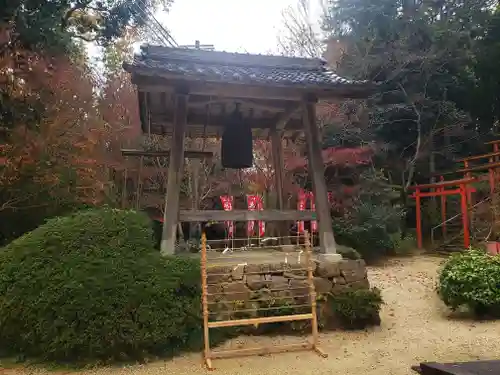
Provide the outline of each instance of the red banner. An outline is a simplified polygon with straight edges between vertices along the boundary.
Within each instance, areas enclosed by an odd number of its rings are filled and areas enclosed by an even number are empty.
[[[248,210],[251,211],[259,210],[263,210],[263,197],[256,195],[247,195],[247,202]],[[247,235],[251,237],[254,233],[255,222],[250,220],[247,224]],[[258,221],[259,237],[263,237],[265,234],[265,223],[262,221]]]
[[[264,221],[260,221],[258,222],[259,230],[259,237],[264,237],[265,235],[265,223]],[[263,198],[259,196],[258,198],[257,205],[257,209],[260,211],[264,209],[263,204]]]
[[[304,211],[306,208],[307,202],[309,199],[310,207],[310,211],[315,211],[316,207],[315,206],[315,202],[314,193],[305,191],[301,189],[298,195],[298,205],[297,209],[300,211]],[[314,219],[311,223],[311,232],[318,232],[318,222]],[[298,233],[303,233],[305,228],[304,225],[304,221],[299,221],[297,227]],[[333,197],[332,192],[328,192],[328,200],[331,204]]]
[[[224,211],[232,211],[233,207],[233,196],[220,196],[220,199],[222,203]],[[225,224],[227,228],[228,234],[228,238],[232,238],[234,233],[234,222],[232,221],[225,221]]]
[[[306,207],[307,197],[307,193],[302,189],[300,189],[298,195],[297,205],[297,209],[300,211],[304,211]],[[304,225],[304,221],[298,221],[297,224],[297,232],[299,233],[303,233],[305,228]]]
[[[247,195],[247,206],[249,211],[253,211],[256,210],[257,206],[257,202],[256,200],[257,196],[253,195]],[[254,226],[255,222],[253,221],[248,221],[247,224],[247,234],[249,237],[253,236],[254,230]]]
[[[309,194],[310,204],[310,209],[311,211],[315,211],[315,202],[314,195],[311,191]],[[316,220],[312,220],[314,221],[311,221],[311,232],[313,233],[318,231],[318,223]]]

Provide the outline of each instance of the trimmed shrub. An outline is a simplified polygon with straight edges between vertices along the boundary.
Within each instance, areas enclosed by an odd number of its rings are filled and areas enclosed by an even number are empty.
[[[197,261],[181,258],[164,259],[153,248],[151,221],[144,215],[136,212],[110,209],[95,209],[76,213],[70,216],[54,219],[11,243],[0,252],[0,352],[7,355],[21,355],[43,360],[75,362],[121,360],[142,360],[151,355],[166,355],[178,350],[201,347],[200,286],[199,266]]]
[[[331,311],[336,322],[340,324],[342,328],[349,329],[361,329],[366,327],[380,324],[380,316],[379,314],[383,301],[380,290],[376,288],[368,289],[364,289],[346,288],[338,293],[328,296],[328,304]]]
[[[472,312],[479,317],[491,316],[494,317],[500,317],[500,256],[491,256],[482,251],[476,250],[469,251],[451,256],[440,271],[439,278],[438,292],[440,297],[447,306],[454,310],[463,306],[467,308]]]
[[[399,233],[399,226],[403,211],[396,207],[371,203],[373,202],[364,202],[352,208],[349,213],[339,218],[333,217],[333,229],[338,243],[356,249],[362,257],[368,263],[373,262],[384,256],[394,253],[395,244],[393,238],[393,233]]]

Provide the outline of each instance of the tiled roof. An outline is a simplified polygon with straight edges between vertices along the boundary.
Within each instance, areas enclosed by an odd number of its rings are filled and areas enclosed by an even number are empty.
[[[372,82],[350,80],[339,76],[326,66],[326,61],[319,59],[311,59],[290,57],[246,54],[212,51],[151,46],[142,46],[142,53],[135,56],[133,63],[123,65],[128,72],[136,72],[140,74],[152,74],[167,73],[182,76],[187,76],[225,82],[232,82],[266,84],[271,84],[283,86],[293,86],[323,88],[327,89],[333,86],[371,86]]]

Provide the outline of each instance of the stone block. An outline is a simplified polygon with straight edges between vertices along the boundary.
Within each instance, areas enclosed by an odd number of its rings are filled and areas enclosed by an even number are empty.
[[[310,298],[309,290],[309,286],[307,282],[302,280],[292,280],[294,279],[290,280],[290,288],[291,294],[294,298],[297,303],[300,304],[305,304],[309,302]]]
[[[289,280],[285,277],[281,276],[272,276],[272,277],[269,283],[269,287],[272,291],[277,290],[277,291],[286,290],[288,289],[290,284]]]
[[[237,265],[232,268],[231,275],[232,280],[243,280],[243,278],[245,271],[246,266],[244,265]]]
[[[292,279],[303,280],[307,279],[307,274],[304,272],[298,272],[294,273],[293,271],[285,271],[284,273],[283,271],[283,276],[289,279]]]
[[[246,278],[246,283],[249,289],[254,291],[257,290],[268,287],[270,283],[270,281],[266,279],[265,275],[257,274],[253,274],[251,275],[247,275]]]
[[[364,279],[366,270],[364,260],[342,260],[340,263],[340,274],[343,276],[347,283],[350,283],[355,281],[359,281]]]
[[[218,284],[214,284],[212,285],[207,285],[207,300],[209,303],[213,303],[219,301],[222,297],[222,285]]]
[[[316,293],[319,294],[325,294],[330,292],[333,286],[333,282],[329,280],[324,278],[318,277],[314,277],[313,281],[315,288]]]
[[[339,276],[332,278],[333,285],[346,285],[346,281],[343,276]]]
[[[315,274],[316,276],[324,278],[330,278],[340,276],[341,273],[340,262],[320,261],[318,261],[318,263]]]
[[[251,296],[251,292],[244,282],[238,281],[227,283],[222,285],[223,293],[223,297],[225,301],[246,301],[250,300]]]
[[[255,264],[250,264],[246,265],[245,269],[245,273],[248,275],[269,274],[279,273],[283,272],[283,267],[281,262],[275,262],[277,263]]]
[[[216,284],[228,281],[231,279],[232,266],[215,266],[213,267],[209,267],[207,270],[207,283],[210,284]]]

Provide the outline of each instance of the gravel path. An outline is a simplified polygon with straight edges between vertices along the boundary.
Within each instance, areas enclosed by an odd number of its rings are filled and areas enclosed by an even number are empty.
[[[500,358],[498,347],[500,331],[500,322],[478,322],[450,317],[448,312],[437,298],[434,289],[436,272],[442,259],[421,256],[399,260],[391,260],[385,266],[370,268],[369,273],[371,283],[381,289],[386,303],[382,311],[382,326],[362,332],[330,332],[321,335],[321,348],[329,354],[329,358],[323,359],[311,352],[300,352],[280,354],[269,357],[253,357],[219,360],[213,361],[216,368],[214,374],[249,375],[309,375],[335,374],[346,375],[401,375],[414,374],[409,367],[423,361],[452,361]],[[191,354],[168,361],[162,361],[140,366],[132,366],[124,368],[108,368],[85,372],[81,375],[122,375],[126,374],[143,375],[161,374],[184,375],[207,374],[201,364],[201,354]],[[292,343],[298,338],[260,338],[239,338],[228,345],[250,345],[256,342],[263,344],[282,342]],[[16,375],[24,375],[28,372],[10,369]]]

